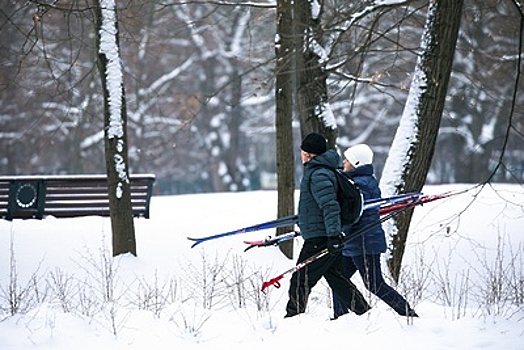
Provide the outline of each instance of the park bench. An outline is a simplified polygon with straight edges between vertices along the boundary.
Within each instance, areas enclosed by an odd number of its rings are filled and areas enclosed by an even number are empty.
[[[0,218],[8,220],[19,219],[42,219],[47,216],[51,216],[59,218],[95,215],[100,216],[110,216],[107,180],[107,175],[30,175],[28,176],[0,176]],[[153,184],[156,176],[152,174],[132,174],[130,178],[131,197],[133,216],[149,218],[149,210]]]

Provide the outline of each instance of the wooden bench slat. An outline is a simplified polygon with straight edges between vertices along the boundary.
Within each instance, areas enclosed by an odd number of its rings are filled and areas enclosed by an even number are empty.
[[[75,193],[69,193],[65,192],[63,193],[54,193],[46,195],[46,201],[61,200],[67,201],[76,198],[86,200],[93,199],[97,199],[108,200],[109,197],[107,193],[91,193],[87,192]],[[130,198],[147,198],[149,193],[143,192],[139,192],[137,193],[132,193]]]
[[[72,193],[72,194],[79,193],[101,193],[108,194],[108,188],[92,188],[86,187],[78,188],[48,188],[45,193],[49,194]],[[130,189],[132,194],[137,193],[148,193],[148,187],[131,187]]]
[[[41,218],[48,215],[59,217],[70,217],[91,215],[110,216],[107,180],[106,175],[55,175],[43,176],[31,175],[29,176],[0,176],[0,218],[8,219],[19,218],[25,219],[32,218]],[[155,176],[151,174],[130,175],[130,190],[132,210],[135,217],[149,217],[149,208]]]
[[[91,207],[102,206],[109,207],[108,201],[101,201],[95,200],[97,201],[69,201],[65,202],[61,201],[52,202],[48,202],[46,206],[46,210],[53,208],[66,208],[73,207],[77,208],[86,207]],[[144,206],[148,203],[144,200],[132,200],[131,203],[132,205],[146,207]]]

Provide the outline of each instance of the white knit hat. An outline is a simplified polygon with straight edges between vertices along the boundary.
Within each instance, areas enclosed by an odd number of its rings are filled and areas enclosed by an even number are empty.
[[[372,164],[373,158],[373,152],[369,146],[365,144],[358,144],[349,148],[344,151],[344,156],[355,168],[367,164]]]

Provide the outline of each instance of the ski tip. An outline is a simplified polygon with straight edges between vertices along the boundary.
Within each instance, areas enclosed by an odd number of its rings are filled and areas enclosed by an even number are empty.
[[[249,245],[248,247],[244,249],[244,252],[246,252],[251,249],[257,246],[258,245]]]
[[[247,241],[243,241],[243,243],[248,245],[249,246],[244,249],[244,252],[246,252],[251,249],[255,247],[258,247],[263,246],[264,241],[249,241],[245,240]]]
[[[203,242],[203,240],[189,237],[187,237],[187,239],[194,242],[191,246],[191,248],[193,248],[199,244]]]
[[[198,241],[194,243],[191,245],[191,248],[193,248],[202,242]]]

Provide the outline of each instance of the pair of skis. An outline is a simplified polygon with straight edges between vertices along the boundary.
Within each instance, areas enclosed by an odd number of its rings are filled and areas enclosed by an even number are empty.
[[[293,226],[298,223],[298,215],[290,215],[281,218],[231,231],[198,238],[191,237],[187,237],[187,239],[194,242],[191,246],[192,248],[202,243],[212,240],[225,237],[268,229],[275,228]],[[371,199],[364,202],[363,210],[366,210],[380,208],[379,210],[387,211],[396,208],[393,206],[412,201],[419,198],[422,194],[417,192],[418,193],[413,193],[405,194],[384,198]]]
[[[413,202],[416,202],[416,205],[419,205],[449,196],[452,192],[448,192],[443,194],[427,196],[414,194],[408,195],[403,195],[403,197],[397,198],[396,202],[391,202],[386,204],[382,203],[377,200],[373,200],[365,205],[365,211],[375,206],[378,207],[379,215],[383,216],[396,211],[396,210],[401,209],[407,206],[410,207]],[[295,231],[297,230],[274,237],[269,236],[261,240],[246,240],[243,242],[249,246],[243,251],[247,251],[255,247],[259,247],[276,246],[284,242],[295,238],[296,237],[300,236],[300,231]]]

